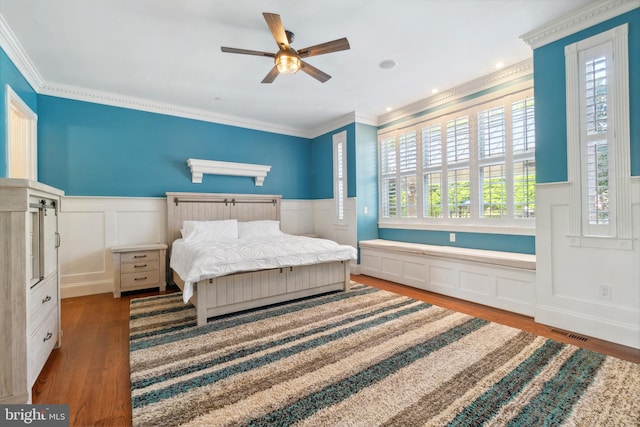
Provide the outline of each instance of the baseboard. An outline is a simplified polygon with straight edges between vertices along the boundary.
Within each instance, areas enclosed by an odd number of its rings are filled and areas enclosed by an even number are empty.
[[[604,320],[579,313],[562,310],[554,307],[538,305],[536,306],[535,321],[538,323],[566,330],[634,348],[640,349],[640,330],[637,325],[626,324]]]
[[[361,275],[361,268],[360,264],[353,264],[353,262],[350,266],[350,274],[355,275]]]
[[[60,290],[61,298],[69,298],[90,295],[104,293],[113,293],[113,280],[103,280],[101,281],[67,284],[62,284]]]

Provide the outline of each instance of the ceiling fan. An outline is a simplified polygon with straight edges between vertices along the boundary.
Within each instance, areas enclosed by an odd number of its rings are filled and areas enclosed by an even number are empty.
[[[330,79],[331,76],[315,67],[302,60],[304,58],[350,49],[349,43],[347,39],[343,38],[297,50],[297,51],[290,46],[294,39],[294,33],[284,29],[279,15],[265,12],[263,15],[270,30],[279,48],[279,52],[273,53],[226,47],[221,47],[222,52],[262,56],[274,58],[274,66],[263,79],[261,83],[272,83],[280,73],[287,73],[292,74],[300,70],[313,77],[323,83]]]

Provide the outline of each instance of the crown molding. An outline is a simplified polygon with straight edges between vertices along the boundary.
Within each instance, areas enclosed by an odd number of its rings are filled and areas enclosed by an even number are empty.
[[[66,85],[46,82],[42,85],[38,93],[62,98],[95,103],[130,109],[167,115],[196,120],[221,124],[293,136],[308,138],[308,133],[300,129],[281,126],[274,124],[221,114],[206,110],[192,108],[140,98]]]
[[[0,13],[0,47],[2,48],[9,58],[16,66],[27,81],[37,93],[44,81],[44,80],[26,53],[24,49],[2,15]]]
[[[363,115],[356,112],[351,112],[326,123],[316,128],[311,132],[309,133],[308,138],[315,138],[333,131],[344,126],[354,123],[360,123],[373,126],[377,126],[378,122],[375,118]]]
[[[637,8],[640,7],[640,0],[608,0],[601,1],[578,10],[522,35],[520,38],[528,44],[534,49],[556,41],[575,33]]]
[[[461,98],[468,95],[474,94],[517,79],[527,77],[533,75],[533,59],[528,59],[515,64],[448,90],[427,98],[423,99],[391,112],[378,117],[378,127],[395,121],[404,119],[410,116]]]
[[[261,122],[233,116],[220,114],[205,110],[191,108],[113,93],[105,92],[46,81],[41,75],[2,15],[0,13],[0,46],[19,71],[37,94],[52,96],[149,112],[245,128],[305,138],[309,138],[309,132],[301,129],[275,125],[271,123]]]

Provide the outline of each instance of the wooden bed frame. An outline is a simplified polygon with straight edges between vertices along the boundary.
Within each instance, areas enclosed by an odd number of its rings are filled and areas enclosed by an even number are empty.
[[[349,291],[350,283],[350,261],[336,261],[326,263],[255,271],[235,274],[199,281],[194,286],[194,294],[189,301],[197,308],[197,326],[206,325],[207,318],[337,290]],[[173,241],[181,237],[180,229],[184,220],[212,220],[235,219],[239,221],[266,220],[280,220],[281,195],[225,194],[201,193],[183,193],[167,192],[167,214],[169,253]],[[174,283],[184,290],[184,283],[176,273],[171,273]]]

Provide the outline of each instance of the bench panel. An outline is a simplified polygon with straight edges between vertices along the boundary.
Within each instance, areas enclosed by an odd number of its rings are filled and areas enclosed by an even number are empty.
[[[534,316],[535,306],[535,290],[536,272],[530,267],[535,265],[535,256],[525,256],[514,254],[515,263],[510,260],[510,253],[497,253],[496,259],[491,259],[490,251],[478,251],[478,255],[466,248],[461,255],[451,248],[434,256],[437,246],[427,245],[425,251],[419,244],[409,244],[408,250],[404,250],[401,242],[375,241],[361,242],[361,273],[430,291],[487,305],[530,316]]]

